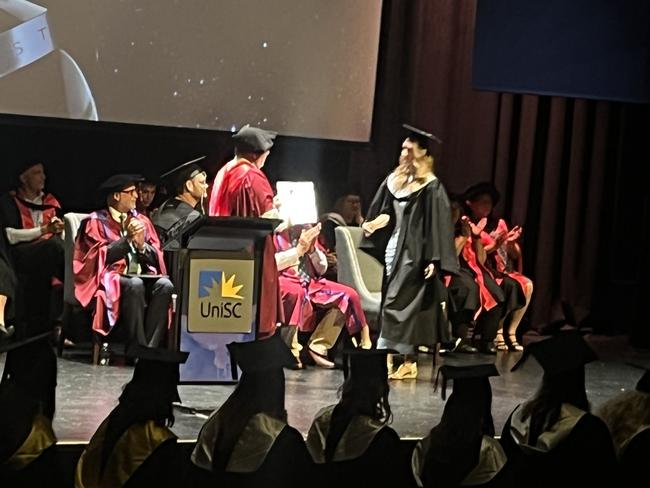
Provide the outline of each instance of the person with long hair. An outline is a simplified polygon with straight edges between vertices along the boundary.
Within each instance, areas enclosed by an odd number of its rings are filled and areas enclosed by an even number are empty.
[[[633,483],[644,479],[648,482],[647,467],[647,458],[650,451],[650,369],[646,369],[644,374],[639,380],[634,390],[626,391],[605,402],[596,414],[607,424],[613,439],[619,462],[622,481],[622,486],[633,486]]]
[[[433,171],[433,158],[428,147],[435,136],[410,126],[404,126],[409,132],[407,138],[403,141],[398,165],[381,184],[368,210],[367,219],[362,226],[366,239],[361,246],[385,264],[379,319],[381,331],[376,347],[394,349],[404,356],[404,361],[391,375],[391,379],[412,379],[417,377],[417,365],[414,355],[417,345],[430,345],[449,340],[449,325],[446,313],[447,291],[442,281],[444,273],[457,273],[459,265],[455,249],[449,202],[445,189]]]
[[[0,343],[0,353],[7,352],[0,388],[0,486],[7,487],[60,486],[60,471],[57,460],[56,438],[52,426],[55,410],[55,393],[57,382],[57,359],[49,340],[51,333],[44,333],[37,336],[8,343]]]
[[[75,475],[75,488],[102,486],[123,487],[180,486],[183,479],[182,455],[175,435],[169,428],[174,425],[173,402],[180,402],[177,386],[179,379],[179,364],[186,361],[188,353],[176,352],[165,349],[148,348],[137,345],[130,348],[126,355],[137,359],[133,377],[125,386],[117,406],[101,424],[91,439],[78,462]]]
[[[189,482],[192,486],[209,486],[248,487],[275,486],[287,488],[302,486],[311,467],[311,461],[301,434],[287,424],[287,413],[285,407],[285,384],[283,368],[295,365],[295,359],[278,334],[266,339],[243,343],[229,343],[228,347],[231,357],[234,378],[237,365],[243,372],[236,389],[223,405],[210,416],[200,431],[196,446],[191,456],[192,466]]]
[[[533,281],[522,274],[521,263],[522,251],[519,243],[523,230],[520,226],[509,227],[505,220],[495,218],[492,213],[494,207],[500,199],[500,195],[496,188],[490,182],[482,182],[472,186],[465,191],[466,204],[469,218],[475,224],[486,218],[486,224],[480,236],[484,248],[488,257],[486,265],[504,291],[505,301],[502,319],[494,337],[496,348],[502,351],[522,351],[524,347],[519,344],[517,337],[517,331],[520,324],[530,303],[533,291]]]
[[[613,444],[607,426],[601,419],[590,413],[590,408],[585,387],[585,364],[597,359],[596,354],[576,331],[562,331],[553,337],[529,345],[512,370],[518,369],[530,355],[534,356],[544,371],[541,385],[537,393],[528,401],[517,406],[510,415],[502,431],[501,443],[515,472],[516,487],[533,487],[564,486],[607,487],[616,486],[616,459]]]
[[[403,486],[406,476],[406,464],[400,457],[400,439],[397,433],[388,425],[392,419],[392,413],[388,398],[389,394],[386,355],[388,350],[353,350],[345,353],[344,371],[345,380],[340,389],[340,401],[319,411],[310,428],[307,439],[307,447],[315,463],[313,480],[316,486],[328,487],[335,486],[351,486],[361,482],[373,486]]]

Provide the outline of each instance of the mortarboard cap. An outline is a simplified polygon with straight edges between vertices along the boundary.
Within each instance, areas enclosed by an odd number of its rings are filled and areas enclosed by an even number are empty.
[[[256,373],[280,369],[295,366],[296,360],[285,343],[282,340],[279,334],[275,334],[269,338],[248,342],[232,342],[227,345],[231,358],[231,364],[234,373],[236,370],[236,365],[240,367],[243,373]]]
[[[402,127],[408,132],[407,137],[412,141],[417,142],[420,147],[430,152],[431,147],[431,142],[433,141],[439,144],[442,144],[442,140],[437,137],[433,134],[417,128],[411,125],[407,124],[402,124]]]
[[[232,136],[236,149],[241,152],[264,152],[270,149],[274,144],[274,140],[277,135],[277,132],[267,130],[251,126],[247,124],[240,129],[237,133]]]
[[[133,345],[127,351],[127,357],[137,359],[132,379],[129,383],[129,389],[131,394],[137,391],[136,396],[145,400],[152,394],[171,394],[171,401],[180,401],[176,387],[179,381],[179,365],[187,360],[189,353],[180,351],[174,351],[164,348],[151,348],[140,345]]]
[[[186,162],[185,162],[161,175],[159,179],[169,187],[175,188],[180,186],[187,181],[202,173],[205,173],[205,169],[198,163],[204,160],[207,156],[202,156]]]
[[[102,197],[110,194],[119,192],[130,186],[145,180],[140,174],[116,174],[108,178],[99,186],[98,191]]]
[[[387,363],[387,354],[397,354],[397,351],[390,349],[372,349],[368,350],[362,349],[348,349],[343,352],[344,357],[343,370],[345,379],[351,378],[354,381],[358,380],[364,381],[370,378],[377,377],[384,379],[388,378]]]
[[[481,182],[467,188],[464,193],[464,200],[468,200],[472,201],[476,199],[481,195],[489,195],[491,198],[493,206],[499,202],[500,198],[500,194],[496,188],[492,183],[488,182]]]
[[[16,177],[20,176],[24,173],[31,168],[35,166],[44,163],[40,159],[36,158],[27,158],[29,159],[24,159],[20,161],[16,169],[15,173]]]
[[[485,364],[480,364],[460,366],[444,365],[439,368],[438,372],[438,376],[442,376],[441,392],[442,400],[446,399],[447,380],[453,380],[453,393],[464,392],[478,392],[483,391],[476,386],[486,382],[489,387],[489,377],[494,376],[499,376],[499,372],[493,363],[487,363]],[[436,388],[438,381],[436,377]]]
[[[556,375],[576,369],[584,367],[584,365],[597,359],[597,356],[581,335],[576,331],[561,331],[548,339],[533,343],[527,346],[518,362],[512,367],[511,371],[517,370],[527,359],[532,354],[543,369],[545,374],[552,375]]]

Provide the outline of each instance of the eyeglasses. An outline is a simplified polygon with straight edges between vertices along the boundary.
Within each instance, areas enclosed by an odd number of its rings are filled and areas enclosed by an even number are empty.
[[[119,192],[120,193],[122,193],[134,195],[138,196],[138,191],[136,188],[132,188],[130,189],[126,189]]]

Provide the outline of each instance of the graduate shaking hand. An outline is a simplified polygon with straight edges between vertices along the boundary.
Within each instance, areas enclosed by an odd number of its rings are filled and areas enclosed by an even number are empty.
[[[368,237],[378,230],[387,226],[390,221],[390,216],[387,214],[381,214],[371,221],[367,221],[362,224],[362,229],[366,237]]]

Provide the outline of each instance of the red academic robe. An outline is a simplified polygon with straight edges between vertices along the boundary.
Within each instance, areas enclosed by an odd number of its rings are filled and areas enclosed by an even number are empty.
[[[31,210],[23,201],[20,194],[18,194],[13,197],[20,216],[22,229],[31,229],[37,227],[37,226],[33,219]],[[50,208],[43,209],[42,216],[42,222],[45,224],[49,223],[56,215],[57,211],[61,211],[61,206],[57,199],[52,194],[44,194],[42,200],[42,206]],[[49,233],[40,237],[46,239],[51,238],[54,234]]]
[[[358,293],[351,287],[320,277],[309,261],[307,261],[308,273],[311,279],[307,283],[294,268],[288,268],[280,272],[279,281],[286,324],[298,326],[302,332],[310,332],[314,330],[317,324],[316,309],[330,309],[336,306],[345,317],[345,324],[349,334],[354,336],[367,322]],[[284,251],[293,248],[288,232],[284,231],[274,236],[276,251]],[[324,251],[321,245],[316,243],[319,250]]]
[[[209,205],[209,215],[216,216],[262,217],[263,214],[273,209],[273,191],[268,180],[263,172],[245,159],[233,159],[224,166],[218,173],[213,184]],[[269,336],[274,333],[278,322],[283,322],[283,316],[280,301],[277,266],[275,260],[275,248],[270,235],[265,242],[260,303],[260,322],[258,326],[258,337]]]
[[[119,316],[120,284],[120,275],[126,271],[127,265],[125,258],[108,265],[105,264],[108,245],[121,238],[120,225],[110,215],[109,211],[105,209],[94,212],[82,222],[75,244],[73,258],[73,268],[75,287],[75,297],[86,308],[95,298],[95,310],[93,320],[93,330],[103,335],[107,335],[118,320]],[[154,248],[158,257],[158,264],[157,268],[142,269],[143,274],[167,274],[159,239],[151,221],[145,216],[140,214],[137,218],[145,224],[145,241]]]

